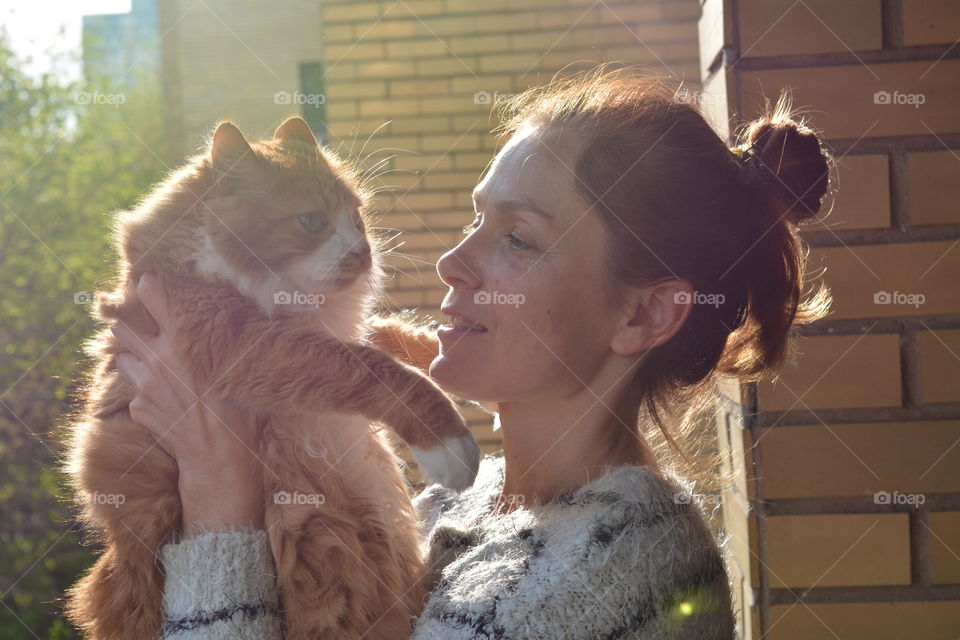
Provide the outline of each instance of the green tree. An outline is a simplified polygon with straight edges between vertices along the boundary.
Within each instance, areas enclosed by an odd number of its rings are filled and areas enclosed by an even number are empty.
[[[115,256],[110,245],[108,211],[129,206],[164,171],[161,99],[149,71],[131,86],[111,86],[107,79],[87,77],[82,81],[67,82],[54,75],[30,76],[11,49],[4,33],[0,32],[0,640],[19,638],[65,638],[79,636],[59,615],[62,593],[92,561],[90,550],[80,544],[82,536],[57,471],[57,430],[70,420],[89,363],[81,362],[80,343],[94,331],[84,292],[92,292],[113,275]]]

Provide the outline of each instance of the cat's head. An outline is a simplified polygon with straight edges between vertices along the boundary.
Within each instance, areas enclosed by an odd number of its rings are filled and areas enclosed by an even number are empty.
[[[270,311],[295,311],[330,303],[331,299],[367,298],[376,290],[381,276],[381,258],[375,237],[366,230],[365,198],[352,168],[319,145],[305,120],[292,116],[277,129],[273,138],[249,143],[239,129],[228,121],[218,125],[211,141],[206,168],[215,175],[215,186],[202,202],[197,252],[197,267],[201,272],[223,276]]]

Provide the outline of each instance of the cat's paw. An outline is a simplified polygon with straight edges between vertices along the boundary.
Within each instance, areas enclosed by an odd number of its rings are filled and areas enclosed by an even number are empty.
[[[446,487],[461,491],[472,486],[478,470],[481,453],[480,447],[472,435],[446,438],[441,446],[431,449],[424,449],[416,447],[411,447],[418,464],[425,472],[428,477]]]

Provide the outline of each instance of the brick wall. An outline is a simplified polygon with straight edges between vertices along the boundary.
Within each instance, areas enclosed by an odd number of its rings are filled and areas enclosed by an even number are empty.
[[[960,184],[960,50],[953,46],[960,36],[960,4],[925,0],[788,0],[706,0],[700,30],[705,103],[717,122],[749,120],[758,113],[763,97],[775,97],[781,87],[793,87],[796,106],[808,107],[810,121],[823,132],[838,161],[836,197],[830,217],[805,233],[814,266],[822,268],[835,297],[834,314],[804,332],[799,355],[777,383],[746,389],[745,441],[752,468],[749,559],[756,599],[754,611],[755,638],[956,638],[960,631],[960,347],[960,211],[957,194]],[[877,492],[923,505],[888,504]]]
[[[367,164],[397,153],[384,167],[391,172],[380,180],[395,190],[380,197],[376,207],[385,214],[381,225],[403,231],[401,252],[411,258],[394,257],[389,262],[399,270],[388,291],[396,306],[416,307],[440,320],[439,306],[446,291],[435,270],[436,260],[462,239],[461,228],[473,218],[470,193],[496,149],[490,106],[499,94],[510,94],[547,80],[570,63],[623,62],[642,64],[654,72],[699,85],[697,33],[698,3],[694,0],[601,3],[578,0],[495,0],[479,3],[462,0],[408,0],[404,2],[329,1],[322,3],[324,52],[331,147],[347,150],[400,149],[375,154]],[[497,451],[501,445],[486,413],[467,410],[467,416],[485,451]]]

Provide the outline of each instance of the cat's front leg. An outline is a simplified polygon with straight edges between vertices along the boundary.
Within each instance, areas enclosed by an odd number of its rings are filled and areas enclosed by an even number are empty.
[[[281,411],[302,411],[322,413],[332,410],[361,414],[372,421],[384,423],[408,443],[429,477],[457,490],[471,486],[479,464],[480,449],[454,404],[432,380],[375,347],[343,341],[284,316],[269,319],[255,304],[236,298],[226,299],[223,293],[211,292],[176,305],[185,312],[179,316],[178,334],[191,337],[184,360],[197,366],[198,378],[207,382],[211,391],[250,407]],[[184,295],[176,291],[168,292],[171,299]]]

